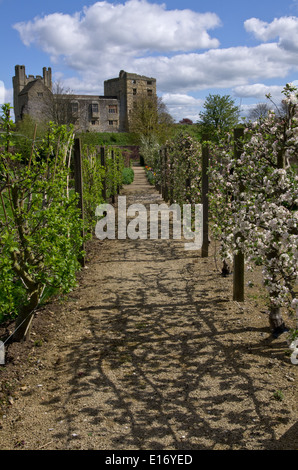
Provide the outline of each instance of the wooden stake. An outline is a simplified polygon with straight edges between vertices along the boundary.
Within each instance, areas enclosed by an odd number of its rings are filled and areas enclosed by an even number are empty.
[[[207,143],[208,139],[207,134],[202,137],[203,142],[202,143],[202,193],[203,215],[203,243],[201,251],[201,255],[203,258],[208,257],[209,253],[209,225],[208,221],[209,215],[209,202],[208,200],[209,182],[208,170],[209,166],[209,147]]]
[[[76,138],[74,142],[74,168],[75,190],[78,195],[79,195],[78,206],[80,210],[81,219],[84,221],[84,215],[83,192],[83,183],[82,170],[81,147],[81,143],[79,138]],[[85,265],[85,259],[82,255],[79,260],[81,265],[84,267]],[[84,251],[85,247],[84,241],[81,249]],[[82,230],[82,236],[84,240],[84,227]]]
[[[105,202],[106,200],[107,189],[107,185],[106,170],[107,172],[106,164],[105,153],[105,149],[104,147],[100,147],[100,150],[101,166],[105,168],[104,169],[105,172],[103,182],[102,196],[104,200]]]
[[[244,255],[241,251],[236,255],[234,255],[233,280],[233,300],[235,301],[244,302],[244,268],[245,264]],[[243,128],[235,128],[234,131],[234,154],[235,158],[239,159],[242,152],[242,144],[241,139],[244,134]],[[240,235],[240,234],[235,234],[235,241]]]

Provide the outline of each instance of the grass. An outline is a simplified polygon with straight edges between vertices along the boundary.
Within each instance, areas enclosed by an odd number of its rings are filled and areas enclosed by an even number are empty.
[[[118,146],[131,146],[138,145],[138,141],[135,135],[131,133],[112,133],[106,132],[102,133],[92,132],[87,133],[83,133],[78,135],[81,139],[83,145],[102,145],[113,146],[111,145]]]
[[[280,390],[276,390],[273,395],[273,398],[277,401],[282,401],[284,399],[284,395],[282,391]]]

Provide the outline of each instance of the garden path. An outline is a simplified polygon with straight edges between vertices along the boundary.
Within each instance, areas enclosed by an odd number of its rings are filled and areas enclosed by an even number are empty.
[[[11,345],[9,351],[11,368],[19,366],[9,407],[0,420],[0,449],[85,450],[231,450],[297,449],[297,366],[292,365],[285,354],[286,338],[271,339],[261,291],[257,287],[242,305],[231,300],[232,277],[223,278],[214,259],[214,245],[210,246],[210,258],[201,258],[199,251],[185,251],[183,240],[94,240],[89,244],[86,268],[79,275],[79,284],[66,301],[51,303],[39,311],[33,324],[31,344]],[[132,185],[123,187],[121,194],[127,196],[127,204],[138,202],[145,204],[162,202],[161,195],[147,182],[143,167],[135,167],[135,179]]]

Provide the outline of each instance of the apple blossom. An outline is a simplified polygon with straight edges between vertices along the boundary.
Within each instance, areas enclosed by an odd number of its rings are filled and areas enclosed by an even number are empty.
[[[297,208],[298,190],[298,178],[295,172],[295,165],[289,161],[298,151],[298,124],[295,116],[298,110],[298,92],[292,88],[284,90],[288,100],[288,116],[280,119],[272,112],[257,123],[249,123],[244,131],[243,148],[239,158],[235,158],[233,149],[229,142],[221,142],[213,151],[216,161],[210,172],[211,183],[209,196],[212,220],[217,224],[211,224],[214,236],[221,241],[220,252],[224,260],[241,250],[245,255],[247,262],[262,265],[264,284],[267,288],[270,307],[270,322],[274,329],[283,328],[284,324],[279,311],[281,307],[291,308],[291,299],[295,300],[294,289],[298,274],[297,260],[298,256]],[[221,197],[215,193],[220,187]]]

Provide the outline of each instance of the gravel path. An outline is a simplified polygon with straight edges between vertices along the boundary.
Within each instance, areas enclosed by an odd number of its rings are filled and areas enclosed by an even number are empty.
[[[1,388],[11,390],[7,405],[0,414],[0,449],[91,450],[249,450],[298,449],[297,409],[297,367],[289,361],[286,333],[274,340],[270,334],[262,290],[258,286],[248,292],[246,301],[242,304],[231,301],[232,277],[221,277],[214,259],[214,245],[210,245],[210,257],[202,259],[197,251],[186,251],[182,240],[95,240],[89,244],[87,266],[79,275],[79,286],[66,300],[53,302],[40,310],[34,321],[31,343],[11,345],[8,349],[7,366],[0,371]],[[135,167],[135,183],[123,188],[122,195],[127,195],[127,203],[138,202],[145,204],[162,202],[159,193],[146,182],[143,168]],[[252,275],[256,284],[258,272]]]

